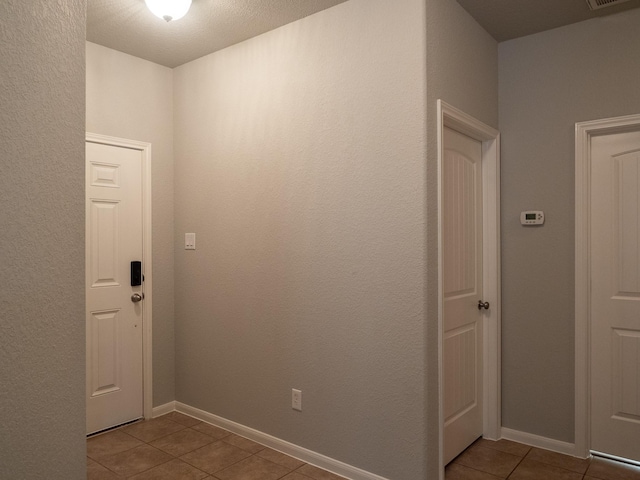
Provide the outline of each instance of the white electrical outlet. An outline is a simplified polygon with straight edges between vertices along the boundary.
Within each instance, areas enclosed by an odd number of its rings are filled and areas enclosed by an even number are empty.
[[[195,233],[185,233],[185,250],[194,250],[196,249],[195,242]]]
[[[297,389],[292,389],[292,409],[299,411],[302,411],[302,391]]]

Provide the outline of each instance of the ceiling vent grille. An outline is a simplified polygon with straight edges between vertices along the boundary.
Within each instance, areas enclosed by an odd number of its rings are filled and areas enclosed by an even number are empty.
[[[586,0],[588,5],[591,10],[595,10],[616,5],[627,1],[629,0]]]

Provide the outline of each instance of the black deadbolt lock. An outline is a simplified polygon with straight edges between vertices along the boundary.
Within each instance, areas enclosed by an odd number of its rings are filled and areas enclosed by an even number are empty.
[[[141,286],[142,282],[141,261],[131,261],[131,286]]]

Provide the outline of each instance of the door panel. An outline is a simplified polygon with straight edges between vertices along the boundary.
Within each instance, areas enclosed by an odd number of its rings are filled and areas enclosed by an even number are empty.
[[[591,253],[590,262],[591,284],[591,450],[640,461],[640,220],[640,131],[609,135],[592,137],[591,143]]]
[[[444,460],[446,464],[461,452],[482,434],[483,425],[482,410],[482,315],[478,308],[478,302],[482,297],[482,143],[446,127],[444,131],[443,192],[443,233],[444,334],[443,343],[444,385]]]
[[[102,200],[90,199],[90,210],[88,220],[91,226],[90,261],[88,265],[90,269],[89,274],[92,288],[103,286],[121,286],[117,278],[118,274],[119,252],[118,245],[119,233],[119,221],[118,216],[119,202],[111,202]]]
[[[91,349],[89,363],[91,370],[90,374],[91,386],[91,397],[120,390],[122,384],[119,365],[121,364],[121,352],[119,347],[121,340],[119,310],[96,312],[91,312],[89,323],[87,327],[87,334],[91,339]]]
[[[86,324],[87,346],[87,433],[93,433],[143,416],[142,341],[142,316],[143,302],[133,303],[130,296],[134,293],[142,293],[142,286],[130,287],[130,261],[142,260],[142,153],[137,150],[96,143],[86,142],[86,293],[87,311]]]
[[[475,322],[463,327],[449,331],[445,335],[444,343],[445,395],[444,413],[445,419],[449,421],[467,411],[477,403],[476,380],[476,347],[478,334]]]

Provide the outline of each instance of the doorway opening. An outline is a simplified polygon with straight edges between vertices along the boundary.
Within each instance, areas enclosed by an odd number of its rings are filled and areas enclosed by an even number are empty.
[[[638,192],[640,188],[640,114],[578,123],[575,132],[575,387],[575,456],[586,458],[594,451],[604,451],[608,457],[640,459],[640,406],[635,393],[640,386],[638,359],[640,355],[640,324],[637,313],[640,302],[640,274],[637,267],[640,244]]]
[[[444,214],[443,209],[444,138],[445,128],[452,130],[481,143],[482,225],[482,298],[477,299],[490,303],[491,308],[485,310],[481,330],[477,334],[482,336],[482,390],[481,394],[482,412],[482,435],[488,439],[497,440],[500,436],[501,415],[500,410],[500,321],[501,317],[500,274],[500,165],[499,151],[500,132],[438,99],[438,289],[438,327],[439,395],[440,399],[439,416],[439,464],[440,478],[444,479],[444,446],[445,442],[444,385],[445,376],[444,369],[444,305],[445,301],[444,286],[444,266],[443,243]]]
[[[152,304],[151,173],[151,144],[91,133],[87,133],[85,143],[87,148],[86,171],[86,218],[87,240],[85,253],[87,345],[87,433],[92,433],[140,418],[152,418]]]

